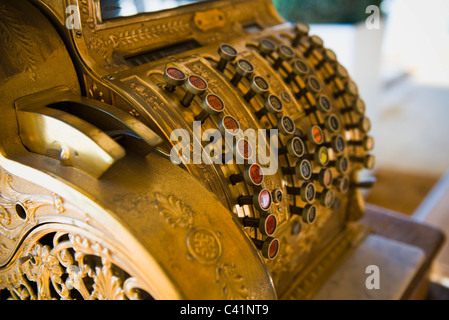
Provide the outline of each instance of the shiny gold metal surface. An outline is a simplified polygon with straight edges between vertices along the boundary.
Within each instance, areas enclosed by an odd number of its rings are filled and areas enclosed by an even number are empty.
[[[5,35],[0,53],[0,144],[0,286],[1,298],[24,299],[264,299],[306,299],[311,297],[334,269],[368,231],[356,222],[364,213],[361,191],[354,187],[368,151],[358,145],[347,145],[342,151],[334,144],[338,136],[345,142],[364,140],[370,128],[357,88],[343,68],[315,36],[304,34],[297,36],[294,28],[280,18],[270,0],[230,0],[206,2],[159,12],[112,19],[102,19],[100,0],[16,0],[0,2],[0,34]],[[241,131],[236,137],[243,138],[244,131],[277,128],[292,119],[297,130],[279,135],[279,149],[290,150],[278,156],[279,169],[253,186],[244,182],[232,183],[229,177],[246,172],[243,164],[192,164],[184,158],[178,166],[168,159],[172,149],[178,142],[170,138],[175,129],[183,129],[193,137],[193,122],[203,110],[202,96],[195,96],[188,107],[183,106],[188,88],[181,86],[167,90],[164,75],[168,68],[177,68],[186,74],[199,76],[207,82],[206,94],[218,94],[225,106],[224,111],[204,118],[201,130],[222,128],[220,122],[226,115],[239,122]],[[258,206],[243,204],[242,200],[266,190],[274,197],[268,211],[276,220],[275,242],[256,227],[243,224],[244,218],[260,219],[263,214]],[[295,193],[305,182],[294,173],[296,161],[307,158],[312,164],[312,178],[317,196],[310,200],[303,191]],[[222,43],[237,49],[237,57],[255,68],[251,76],[236,77],[238,66],[234,58],[225,63],[218,49]],[[260,93],[251,98],[250,90],[257,90],[257,77],[263,77],[268,84],[267,93],[278,97],[279,102],[263,113],[267,103]],[[293,135],[303,139],[305,151],[300,157],[286,147]],[[295,214],[313,204],[317,209],[316,216],[305,218]],[[80,28],[66,28],[69,15],[79,17]],[[273,43],[280,49],[269,54],[261,44]],[[322,168],[334,177],[334,183],[323,182]],[[328,188],[336,199],[328,204],[323,195]],[[292,63],[293,59],[301,59],[308,72],[304,75],[304,65]],[[191,141],[203,150],[207,146],[200,141]],[[261,165],[266,169],[269,157],[265,156]],[[345,168],[341,166],[343,155],[348,161]]]
[[[95,100],[71,94],[67,87],[57,87],[16,101],[16,109],[20,138],[27,149],[36,153],[56,158],[60,160],[61,165],[71,165],[97,178],[101,176],[111,165],[125,156],[125,150],[113,138],[125,135],[134,135],[146,143],[153,149],[163,140],[142,123],[125,112]],[[90,123],[98,123],[97,128]]]

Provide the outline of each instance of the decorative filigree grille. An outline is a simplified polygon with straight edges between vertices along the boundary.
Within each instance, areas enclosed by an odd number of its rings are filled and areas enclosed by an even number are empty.
[[[90,300],[95,299],[119,300],[132,299],[151,299],[150,295],[142,289],[137,279],[131,276],[117,265],[109,249],[98,243],[80,235],[63,231],[53,232],[39,232],[37,237],[27,238],[19,251],[23,255],[9,268],[5,268],[0,275],[0,288],[1,299],[61,299],[65,300],[78,299]]]

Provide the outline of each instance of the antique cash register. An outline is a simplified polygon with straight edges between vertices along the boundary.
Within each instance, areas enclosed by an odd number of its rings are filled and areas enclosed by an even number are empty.
[[[154,9],[151,1],[75,0],[6,0],[0,2],[0,147],[0,289],[1,299],[312,299],[342,263],[362,244],[372,229],[359,221],[365,211],[361,189],[371,184],[358,179],[359,170],[374,168],[373,139],[369,134],[371,125],[357,87],[332,50],[304,24],[289,25],[278,14],[270,0],[183,1],[180,5]]]

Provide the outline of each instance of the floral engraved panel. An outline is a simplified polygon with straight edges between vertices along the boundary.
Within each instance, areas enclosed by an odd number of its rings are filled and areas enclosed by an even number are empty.
[[[65,232],[46,232],[40,233],[36,239],[27,238],[23,246],[23,257],[17,260],[13,268],[0,271],[0,288],[2,297],[9,294],[8,299],[59,299],[66,300],[79,299],[92,300],[96,299],[105,300],[141,299],[149,296],[142,288],[140,282],[118,266],[113,256],[108,249],[99,243],[90,240],[82,236]],[[52,237],[52,245],[44,244],[40,241],[48,243],[48,237]]]
[[[237,300],[250,299],[249,291],[245,286],[245,282],[243,277],[236,272],[236,266],[232,264],[223,263],[217,267],[216,272],[216,282],[222,286],[222,290],[224,298],[230,300]]]
[[[223,262],[223,249],[222,242],[218,233],[208,227],[202,226],[194,226],[194,211],[186,204],[172,195],[165,196],[159,193],[155,193],[155,205],[159,212],[167,223],[173,227],[180,227],[184,229],[189,229],[186,239],[186,242],[188,255],[198,263],[205,266],[214,266],[216,275],[215,284],[220,285],[224,299],[234,299],[241,300],[250,298],[250,294],[245,286],[245,278],[239,274],[235,265]]]
[[[193,223],[194,211],[187,205],[182,201],[178,199],[172,195],[165,196],[159,193],[155,193],[155,198],[156,198],[154,203],[159,213],[164,219],[167,223],[173,227],[179,227],[185,229],[189,229],[193,227]]]
[[[90,55],[93,56],[100,65],[109,71],[125,69],[126,65],[122,64],[113,57],[113,51],[119,51],[136,50],[136,48],[144,47],[156,42],[167,41],[167,38],[172,38],[174,42],[181,35],[187,36],[189,32],[190,21],[190,17],[186,16],[181,19],[170,19],[163,21],[159,20],[155,21],[148,20],[143,23],[139,23],[129,24],[125,27],[121,26],[102,29],[96,25],[94,9],[91,2],[83,1],[79,1],[80,14],[80,18],[83,29],[83,36],[86,40],[86,45],[89,50]]]
[[[17,11],[11,7],[3,3],[0,3],[0,47],[5,48],[4,53],[15,58],[8,60],[17,71],[25,71],[31,80],[35,81],[37,76],[36,73],[38,63],[37,59],[41,59],[36,54],[39,50],[39,44],[29,35],[33,32],[30,32],[31,27],[25,26],[16,20]]]
[[[119,48],[126,47],[134,45],[138,45],[139,43],[153,41],[165,37],[173,35],[178,35],[183,33],[187,33],[187,28],[189,27],[189,23],[186,18],[183,20],[170,20],[165,23],[154,23],[148,26],[134,28],[121,30],[110,34],[108,38],[111,42],[112,48]]]
[[[111,262],[106,259],[102,259],[103,267],[95,267],[95,282],[93,285],[93,290],[91,298],[105,300],[103,299],[116,300],[124,300],[125,297],[121,279],[113,274],[111,267]]]
[[[13,249],[15,244],[25,232],[38,223],[38,216],[41,210],[45,213],[51,213],[59,215],[65,211],[63,199],[55,193],[49,195],[45,195],[23,192],[16,190],[13,186],[15,180],[13,176],[6,172],[0,169],[0,258],[0,262],[8,258]]]

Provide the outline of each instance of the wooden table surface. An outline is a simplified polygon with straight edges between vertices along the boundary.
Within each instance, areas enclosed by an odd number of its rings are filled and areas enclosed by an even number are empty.
[[[425,261],[421,267],[405,292],[402,299],[424,299],[427,294],[427,290],[429,282],[429,275],[430,269],[438,253],[445,241],[445,237],[443,232],[435,227],[414,221],[409,216],[390,210],[370,204],[366,204],[366,210],[361,222],[371,228],[375,234],[420,248],[424,251],[425,257]]]

